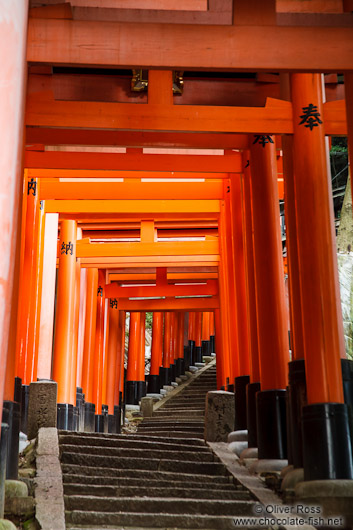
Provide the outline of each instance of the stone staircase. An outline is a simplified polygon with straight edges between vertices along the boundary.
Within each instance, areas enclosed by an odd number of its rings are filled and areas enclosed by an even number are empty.
[[[249,492],[229,475],[226,468],[203,440],[203,429],[205,394],[208,390],[215,389],[215,369],[211,365],[179,393],[168,400],[154,412],[153,417],[144,419],[139,426],[136,434],[123,435],[60,432],[59,438],[64,487],[67,530],[84,529],[158,529],[234,529],[234,516],[252,516],[254,503]]]

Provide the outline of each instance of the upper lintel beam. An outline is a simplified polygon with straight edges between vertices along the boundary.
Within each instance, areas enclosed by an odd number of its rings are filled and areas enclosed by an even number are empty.
[[[30,19],[28,30],[27,59],[29,63],[130,68],[134,67],[190,70],[194,69],[217,70],[334,72],[353,70],[353,32],[351,27],[257,26],[208,26],[161,24],[143,24],[72,20]]]

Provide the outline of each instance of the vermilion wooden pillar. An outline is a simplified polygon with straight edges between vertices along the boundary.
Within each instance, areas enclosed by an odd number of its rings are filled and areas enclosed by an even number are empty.
[[[258,332],[260,358],[261,390],[257,395],[257,429],[259,458],[287,458],[286,437],[285,391],[287,384],[287,366],[289,359],[289,350],[287,320],[287,311],[285,303],[283,265],[279,216],[279,208],[275,146],[273,136],[254,135],[251,139],[251,156],[250,160],[255,267]],[[268,428],[270,421],[272,428]]]
[[[139,378],[141,375],[141,348],[140,344],[141,340],[141,313],[137,312],[130,312],[130,319],[129,344],[127,369],[126,380],[126,394],[125,398],[127,404],[132,404],[137,405],[142,397],[145,395],[145,381]],[[143,364],[143,370],[144,368],[144,362]]]
[[[76,259],[76,264],[75,296],[74,309],[74,318],[72,322],[72,332],[73,337],[72,346],[72,360],[71,379],[72,377],[71,386],[71,392],[73,393],[70,401],[76,406],[76,401],[77,385],[76,387],[77,375],[78,351],[78,334],[79,322],[80,300],[80,292],[81,270],[80,259]],[[74,411],[74,430],[78,430],[78,425],[76,422],[78,422],[78,416],[76,416]]]
[[[210,340],[211,346],[210,344],[211,353],[215,353],[215,319],[214,312],[210,312]]]
[[[14,275],[18,270],[19,257],[18,216],[23,173],[22,167],[24,111],[26,92],[26,77],[27,73],[26,56],[27,29],[28,19],[28,3],[21,0],[15,0],[11,2],[4,2],[1,7],[0,34],[1,82],[0,87],[0,129],[3,133],[2,138],[0,160],[0,177],[1,183],[0,206],[1,217],[0,246],[3,250],[0,262],[0,378],[0,411],[2,411],[6,364],[7,357],[11,355],[13,376],[14,365],[16,326],[15,310],[17,302],[18,282]],[[6,398],[13,399],[13,380],[12,391]]]
[[[114,414],[115,396],[115,391],[117,385],[119,388],[120,381],[117,370],[117,363],[121,363],[121,358],[118,359],[118,347],[121,340],[120,318],[118,307],[118,303],[117,299],[110,299],[108,308],[109,326],[108,346],[107,357],[107,384],[106,401],[108,406],[109,422],[108,432],[116,432],[116,418]],[[119,353],[121,353],[121,345],[120,347]],[[120,375],[120,368],[119,370],[119,377]]]
[[[291,360],[289,364],[288,381],[287,432],[289,436],[288,445],[288,462],[296,468],[303,468],[302,442],[302,424],[301,419],[303,406],[307,404],[306,395],[303,326],[303,317],[300,280],[300,269],[298,252],[297,216],[295,190],[295,178],[293,164],[293,135],[283,135],[282,140],[284,187],[284,200],[286,235],[286,245],[288,260],[288,274],[290,321],[290,334]],[[281,97],[290,101],[290,75],[281,73],[280,75]]]
[[[234,268],[237,329],[238,371],[234,380],[235,402],[235,430],[243,430],[247,428],[246,388],[250,381],[249,344],[247,320],[246,295],[245,272],[245,264],[243,234],[242,197],[241,180],[239,175],[232,174],[230,182],[230,208],[232,227],[232,247]]]
[[[300,274],[306,380],[308,405],[303,408],[303,433],[304,471],[306,480],[337,478],[353,478],[350,434],[348,428],[347,412],[343,394],[341,358],[345,358],[345,351],[337,267],[333,210],[327,147],[324,128],[322,92],[322,76],[318,74],[291,74],[291,86],[293,109],[293,160],[295,195],[295,204],[288,200],[288,208],[296,208],[297,220],[298,251]]]
[[[224,180],[224,186],[227,186],[225,194],[225,204],[226,208],[225,212],[226,216],[224,224],[226,228],[224,247],[226,248],[227,278],[226,276],[227,286],[227,298],[229,317],[229,334],[230,342],[229,346],[230,366],[230,380],[228,386],[228,390],[234,392],[234,386],[235,378],[240,375],[240,358],[241,352],[239,348],[239,325],[243,325],[242,318],[238,313],[238,288],[236,274],[236,263],[237,256],[235,255],[234,240],[235,238],[231,197],[233,192],[231,191],[233,186],[231,179]]]
[[[177,376],[184,375],[185,373],[184,347],[185,316],[184,312],[177,312],[178,324],[177,348],[177,367],[176,372]]]
[[[171,312],[171,356],[170,361],[171,377],[171,381],[175,382],[176,376],[176,366],[177,346],[177,342],[178,326],[177,313],[175,312]]]
[[[118,330],[117,353],[116,370],[115,381],[114,404],[114,414],[116,418],[116,432],[120,432],[121,428],[122,416],[123,405],[124,387],[124,369],[125,347],[125,323],[126,315],[125,311],[119,311],[119,326]]]
[[[26,207],[26,213],[24,229],[24,251],[21,266],[21,271],[18,314],[16,357],[16,376],[22,379],[23,385],[28,385],[37,379],[38,347],[39,343],[40,313],[42,273],[44,230],[44,212],[41,208],[39,197],[39,182],[36,178],[29,181],[25,180]]]
[[[72,388],[76,389],[76,382],[71,377],[73,346],[74,337],[72,331],[72,322],[74,321],[75,313],[76,263],[76,246],[77,224],[75,220],[62,220],[60,230],[59,253],[59,264],[56,307],[54,351],[53,370],[53,378],[58,384],[58,392],[57,396],[58,406],[58,428],[67,429],[71,430],[73,427],[73,404],[72,399],[75,394]]]
[[[195,359],[195,323],[196,313],[194,312],[189,312],[188,329],[188,346],[187,355],[188,353],[187,367],[191,366],[189,365],[194,365]]]
[[[215,319],[214,317],[215,325],[215,334],[216,344],[215,342],[216,350],[216,362],[217,384],[217,389],[226,389],[226,384],[227,374],[229,374],[229,357],[224,355],[223,354],[223,337],[221,319],[221,312],[219,308],[214,311]]]
[[[144,390],[143,388],[144,395],[146,394],[145,375],[145,335],[146,317],[146,313],[141,311],[140,320],[140,345],[138,363],[138,381],[144,382]]]
[[[202,341],[206,341],[209,340],[210,334],[209,326],[210,324],[210,312],[203,312],[202,315]]]
[[[96,432],[103,432],[104,426],[104,419],[102,415],[102,395],[104,350],[104,322],[105,300],[104,296],[105,274],[104,270],[98,269],[98,286],[96,294],[96,302],[97,306],[96,319],[96,326],[94,355],[93,366],[93,402],[95,405],[95,428]]]
[[[161,386],[159,371],[162,363],[163,341],[163,312],[153,312],[152,335],[151,358],[150,373],[148,379],[148,393],[159,393]]]
[[[237,331],[239,358],[239,377],[249,377],[250,368],[249,363],[249,348],[248,331],[246,317],[246,293],[245,270],[245,262],[243,240],[242,196],[241,183],[240,175],[231,175],[230,197],[233,243],[233,253],[236,291],[236,300],[237,309],[236,313],[237,319]]]
[[[93,400],[93,379],[96,325],[97,305],[98,273],[98,269],[94,268],[87,268],[86,299],[86,306],[83,350],[82,363],[82,388],[85,395],[85,430],[91,432],[95,430],[95,406]]]
[[[233,381],[238,369],[238,359],[236,347],[237,343],[236,334],[235,304],[230,304],[230,298],[234,299],[234,285],[233,270],[230,265],[228,256],[231,256],[228,248],[230,244],[227,232],[227,217],[229,225],[229,220],[227,213],[226,204],[222,200],[219,227],[220,248],[221,258],[219,268],[219,287],[220,309],[220,321],[222,333],[221,342],[218,338],[218,344],[221,344],[221,349],[222,361],[226,384],[226,388],[234,389],[233,384],[229,381]],[[216,321],[216,334],[218,334],[217,325]]]
[[[249,341],[250,382],[247,386],[246,392],[247,392],[246,406],[248,437],[248,448],[257,447],[256,403],[256,393],[261,390],[260,377],[259,352],[258,339],[257,314],[256,291],[256,282],[254,264],[253,231],[251,185],[250,158],[250,150],[245,150],[242,155],[242,165],[243,169],[242,188],[243,199],[242,204],[244,232],[243,234],[244,240],[246,283],[247,317],[247,325]]]
[[[162,382],[162,386],[170,384],[171,380],[171,369],[170,365],[172,345],[172,337],[171,333],[172,329],[172,316],[171,312],[164,312],[164,327],[163,350],[163,369],[161,372]]]

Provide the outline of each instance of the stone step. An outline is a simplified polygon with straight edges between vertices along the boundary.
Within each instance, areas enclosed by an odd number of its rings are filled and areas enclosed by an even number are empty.
[[[127,440],[135,440],[149,441],[149,436],[133,434],[118,434],[98,433],[94,433],[82,432],[75,434],[71,431],[59,431],[60,435],[68,436],[69,435],[73,435],[79,437],[90,437],[110,439]],[[170,443],[184,444],[197,446],[201,446],[205,447],[205,442],[198,439],[194,439],[186,438],[183,440],[178,437],[173,438],[172,435],[167,442]],[[164,443],[167,443],[164,439],[164,437],[159,440]]]
[[[151,432],[156,433],[156,432],[165,433],[170,433],[170,426],[168,425],[164,426],[162,422],[161,424],[157,425],[151,425],[145,426],[142,424],[138,426],[138,433],[143,433],[147,435]],[[171,431],[174,437],[176,432],[179,433],[184,432],[185,436],[190,435],[193,433],[203,436],[204,432],[204,426],[196,427],[191,427],[180,425],[177,427],[178,431]]]
[[[145,422],[144,420],[138,424],[138,427],[143,426],[149,426],[153,423],[157,425],[169,427],[176,426],[181,427],[179,426],[184,426],[189,429],[196,428],[203,428],[204,424],[204,418],[197,416],[192,416],[184,418],[181,416],[166,415],[168,416],[152,416],[149,422]]]
[[[67,453],[78,453],[84,455],[97,455],[107,457],[109,456],[116,457],[145,459],[147,455],[149,459],[164,459],[169,457],[174,460],[182,461],[205,462],[214,462],[214,456],[212,451],[207,452],[203,451],[197,452],[175,450],[171,453],[166,454],[164,450],[153,449],[149,448],[148,450],[139,448],[104,447],[83,445],[62,445],[61,450],[62,454]]]
[[[249,492],[245,490],[237,490],[234,488],[231,490],[221,490],[197,488],[192,488],[184,486],[177,487],[172,483],[167,486],[155,486],[149,483],[145,485],[130,486],[98,485],[89,485],[80,483],[68,484],[64,484],[64,495],[83,495],[105,497],[148,497],[171,498],[221,500],[252,500]]]
[[[164,409],[159,409],[153,412],[153,417],[164,416],[176,415],[176,416],[185,414],[186,413],[189,417],[192,416],[204,416],[205,411],[203,410],[205,409],[191,409],[187,408],[183,409],[181,408],[178,408],[174,409],[170,409],[172,410]]]
[[[202,447],[187,444],[159,442],[148,440],[120,439],[103,438],[91,436],[83,437],[72,435],[74,436],[69,436],[59,437],[60,446],[65,450],[67,445],[91,446],[95,446],[103,448],[107,447],[140,449],[151,450],[175,451],[204,452],[211,452],[211,449],[207,446]],[[160,425],[160,420],[153,422],[148,422],[149,425]],[[171,421],[170,426],[178,425],[179,424]],[[195,427],[199,425],[199,423],[195,423]],[[142,422],[145,423],[146,419]]]
[[[63,474],[76,475],[83,475],[89,477],[111,477],[114,473],[114,478],[118,479],[122,478],[127,479],[137,479],[141,481],[162,480],[170,482],[175,481],[181,482],[182,481],[202,483],[226,484],[228,485],[232,479],[229,475],[218,475],[196,474],[184,473],[178,472],[143,470],[131,468],[121,469],[113,469],[106,467],[94,467],[85,465],[67,464],[63,463],[61,467]]]
[[[183,438],[188,438],[197,439],[197,436],[201,442],[204,438],[204,431],[198,433],[191,431],[176,431],[170,432],[169,430],[163,431],[158,430],[154,431],[153,430],[149,431],[145,430],[147,431],[138,431],[138,433],[143,432],[148,433],[148,436],[153,437],[160,438],[163,436],[164,438],[168,438],[172,436],[178,438],[176,437]]]
[[[155,423],[157,427],[158,426],[168,428],[175,424],[179,431],[180,427],[182,427],[188,430],[197,429],[195,430],[203,429],[204,427],[203,421],[197,422],[198,423],[193,422],[185,421],[180,417],[175,418],[171,416],[172,417],[165,416],[161,416],[157,418]],[[152,422],[141,422],[138,426],[138,428],[143,427],[150,428]],[[153,416],[152,419],[156,419]]]
[[[143,422],[138,425],[138,429],[142,429],[140,430],[155,428],[165,430],[170,430],[175,424],[175,427],[178,431],[183,430],[190,432],[194,430],[197,432],[203,432],[204,428],[203,424],[201,422],[197,424],[191,424],[188,422],[177,421],[179,422],[174,422],[170,421],[165,422],[161,421],[157,422],[154,425],[152,422],[144,423]]]
[[[102,530],[103,527],[107,530],[154,530],[159,528],[164,530],[168,529],[179,530],[185,529],[194,530],[234,530],[234,517],[230,516],[209,516],[181,514],[180,515],[160,513],[134,513],[126,512],[115,513],[93,512],[74,511],[66,514],[67,530]],[[249,526],[237,526],[237,530],[245,530]]]
[[[123,511],[133,513],[153,513],[211,515],[217,516],[224,515],[236,516],[242,514],[252,516],[255,502],[246,500],[242,501],[232,500],[210,500],[186,499],[157,497],[151,498],[147,497],[139,498],[126,496],[117,498],[89,496],[80,495],[63,496],[65,497],[65,508],[69,511],[81,511],[90,513],[94,511],[115,513]]]
[[[187,399],[183,399],[179,398],[181,399],[173,399],[165,403],[161,408],[165,408],[178,405],[185,405],[187,406],[191,404],[192,405],[197,405],[199,406],[194,408],[198,408],[205,405],[205,399],[198,399],[200,400],[193,399],[185,400]]]
[[[150,458],[145,456],[144,458],[124,457],[109,456],[92,454],[85,454],[64,452],[61,456],[62,463],[96,467],[108,467],[116,469],[133,469],[157,471],[168,471],[182,473],[189,473],[213,475],[225,475],[225,470],[223,464],[215,462],[176,461],[167,459]]]
[[[155,423],[157,424],[162,422],[166,424],[175,425],[182,424],[180,423],[186,424],[190,426],[195,425],[199,426],[200,425],[204,425],[204,421],[202,418],[200,419],[192,417],[188,418],[183,418],[183,420],[174,420],[173,418],[157,417],[148,417],[143,419],[143,421],[139,424]]]
[[[207,476],[204,476],[202,482],[193,481],[189,478],[186,480],[173,480],[154,479],[148,478],[148,486],[152,488],[164,488],[168,487],[179,488],[186,488],[200,490],[227,491],[236,489],[238,491],[247,491],[240,485],[236,486],[230,482],[223,482],[207,481]],[[77,484],[101,486],[135,487],[141,486],[141,478],[122,477],[110,476],[85,475],[65,473],[63,475],[63,484]]]
[[[208,389],[203,391],[195,388],[196,389],[191,389],[191,388],[188,390],[184,390],[183,395],[182,393],[183,396],[192,398],[192,397],[196,398],[205,399],[206,397],[207,392],[209,392],[209,390]]]

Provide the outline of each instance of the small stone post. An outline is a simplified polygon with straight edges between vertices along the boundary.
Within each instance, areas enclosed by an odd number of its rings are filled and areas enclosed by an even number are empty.
[[[153,398],[149,397],[143,397],[141,400],[141,404],[140,408],[142,416],[145,417],[152,417],[153,415],[153,405],[154,403]]]
[[[228,434],[234,430],[234,393],[223,391],[209,391],[206,396],[205,425],[204,437],[206,441],[215,442],[227,442]]]
[[[57,383],[53,381],[38,381],[30,384],[29,395],[28,420],[28,439],[31,440],[37,436],[39,428],[44,427],[57,427]]]

